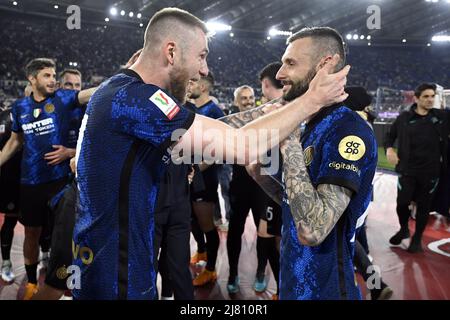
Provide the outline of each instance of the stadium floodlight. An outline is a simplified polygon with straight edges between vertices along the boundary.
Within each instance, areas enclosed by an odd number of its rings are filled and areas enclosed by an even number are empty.
[[[364,40],[365,36],[363,35],[361,35],[360,38],[362,40]]]
[[[107,17],[103,20],[105,20],[105,22],[109,22],[109,18]]]
[[[347,34],[346,37],[347,40],[351,40],[352,39],[352,35],[351,34]]]
[[[368,42],[368,46],[371,46],[371,42]]]
[[[234,33],[231,32],[229,35],[230,37],[234,37]]]
[[[432,41],[435,42],[450,42],[450,36],[448,35],[436,35],[432,37]]]
[[[18,4],[18,2],[16,1],[14,1],[12,2],[13,6],[17,6]]]
[[[58,9],[59,7],[56,3],[54,6],[54,9]]]
[[[110,9],[110,13],[112,16],[116,16],[118,12],[117,9],[118,8],[113,7],[111,8]]]
[[[427,43],[427,46],[430,47],[432,45],[429,43]]]
[[[131,12],[129,12],[129,16],[131,19],[134,15],[134,14],[131,10]]]
[[[231,25],[223,24],[225,23],[215,22],[207,22],[206,25],[208,30],[213,33],[221,31],[231,31],[232,29]]]
[[[270,37],[279,36],[291,36],[292,34],[292,32],[290,31],[286,31],[278,30],[274,28],[271,28],[269,31],[269,35]]]
[[[143,23],[141,23],[138,25],[142,28],[143,27]]]
[[[369,40],[371,40],[371,36],[369,34],[366,39]]]
[[[142,15],[141,13],[138,13],[137,16],[138,19],[141,19]]]
[[[121,10],[120,15],[123,16],[125,15],[125,11],[123,10]]]
[[[402,42],[405,43],[408,41],[405,39],[403,39]]]
[[[269,36],[265,39],[270,40],[271,40],[271,37]]]
[[[76,67],[77,67],[78,63],[77,62],[73,62],[73,66]]]
[[[359,38],[358,34],[354,34],[353,37],[354,40],[358,40]]]

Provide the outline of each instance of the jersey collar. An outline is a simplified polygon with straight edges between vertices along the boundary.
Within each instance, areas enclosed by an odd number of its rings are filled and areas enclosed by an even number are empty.
[[[133,70],[129,69],[125,69],[120,72],[128,76],[135,78],[140,81],[143,82],[144,82],[140,75],[136,72]]]
[[[37,104],[43,103],[45,101],[49,98],[54,97],[56,92],[55,90],[55,92],[47,96],[42,100],[41,101],[37,101],[34,97],[34,95],[32,91],[30,95],[31,96],[29,96],[32,101]]]

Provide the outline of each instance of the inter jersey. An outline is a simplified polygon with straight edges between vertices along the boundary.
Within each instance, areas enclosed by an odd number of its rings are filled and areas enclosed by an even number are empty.
[[[351,190],[353,194],[349,204],[339,220],[324,241],[318,246],[308,246],[301,244],[298,239],[296,227],[289,206],[289,202],[285,192],[282,206],[283,210],[283,220],[280,271],[280,299],[296,300],[343,299],[360,299],[361,295],[355,279],[353,264],[355,234],[357,227],[361,225],[365,217],[363,215],[371,199],[372,182],[377,162],[377,147],[375,138],[371,129],[358,114],[343,106],[337,106],[324,109],[308,123],[301,137],[301,142],[304,152],[304,157],[310,179],[315,188],[322,184],[331,184],[341,186]]]
[[[49,165],[47,160],[43,159],[45,154],[56,150],[51,146],[58,145],[67,146],[71,113],[76,108],[80,108],[78,101],[78,91],[59,89],[42,101],[38,102],[34,100],[33,95],[17,100],[12,107],[12,131],[18,133],[23,133],[24,139],[23,156],[21,166],[21,184],[34,185],[49,182],[66,177],[70,172],[69,159],[56,165]]]
[[[157,299],[154,242],[154,214],[160,187],[160,181],[171,161],[168,147],[173,144],[172,133],[178,129],[188,129],[196,116],[184,108],[166,91],[156,86],[144,83],[137,73],[131,70],[126,70],[122,73],[114,76],[103,83],[91,98],[83,120],[77,147],[77,175],[79,194],[78,216],[74,231],[74,264],[80,267],[81,275],[80,287],[73,290],[75,299]]]

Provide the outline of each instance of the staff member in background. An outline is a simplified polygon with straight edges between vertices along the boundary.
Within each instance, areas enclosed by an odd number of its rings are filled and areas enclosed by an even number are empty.
[[[402,240],[410,237],[408,225],[410,214],[409,204],[413,201],[417,204],[416,223],[415,232],[408,248],[408,252],[415,253],[422,251],[421,239],[426,226],[434,194],[438,186],[440,174],[445,174],[447,166],[447,157],[449,126],[449,115],[441,110],[433,109],[436,92],[436,84],[423,83],[415,89],[414,98],[415,102],[408,111],[404,112],[398,116],[385,138],[386,155],[389,162],[396,166],[396,170],[399,174],[398,183],[397,210],[400,226],[400,230],[389,240],[392,245],[399,245]],[[394,148],[394,142],[398,140],[398,152]]]

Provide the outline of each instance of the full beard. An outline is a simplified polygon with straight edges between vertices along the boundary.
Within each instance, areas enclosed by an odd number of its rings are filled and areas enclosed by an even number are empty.
[[[187,71],[180,68],[181,69],[174,69],[174,70],[170,72],[169,77],[170,75],[170,91],[173,96],[183,105],[186,101],[186,97],[187,87],[190,79],[189,75]]]
[[[188,95],[189,99],[194,99],[194,100],[199,98],[200,97],[200,93],[196,92],[192,92]]]
[[[307,74],[304,79],[301,80],[296,83],[292,83],[291,85],[292,85],[291,89],[283,95],[283,99],[288,102],[293,100],[301,96],[305,93],[306,93],[309,88],[309,84],[312,80],[316,74],[316,70],[312,69]]]

